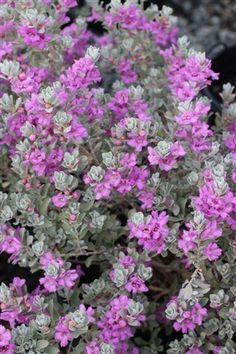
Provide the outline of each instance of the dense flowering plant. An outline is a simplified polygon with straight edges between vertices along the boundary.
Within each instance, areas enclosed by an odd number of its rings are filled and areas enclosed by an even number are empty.
[[[142,1],[128,0],[123,4],[117,0],[104,7],[92,0],[72,23],[67,15],[69,9],[76,6],[75,0],[0,0],[0,157],[0,251],[16,271],[15,276],[0,284],[0,353],[57,354],[61,353],[110,354],[166,353],[170,354],[235,353],[233,337],[236,325],[235,249],[236,211],[236,105],[232,85],[225,85],[222,92],[223,110],[221,116],[217,116],[213,127],[209,127],[210,101],[201,94],[202,89],[218,78],[204,54],[191,49],[185,37],[178,38],[176,20],[170,8],[152,5],[144,11]],[[88,30],[88,25],[94,22],[102,23],[105,35],[99,36]]]

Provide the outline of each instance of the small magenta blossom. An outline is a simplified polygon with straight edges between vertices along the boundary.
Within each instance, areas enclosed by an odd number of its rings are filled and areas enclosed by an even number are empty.
[[[182,157],[185,155],[185,151],[183,147],[178,143],[174,143],[173,145],[168,145],[167,142],[165,147],[160,144],[158,145],[156,149],[151,147],[148,147],[148,160],[151,166],[152,165],[157,165],[161,168],[160,169],[165,171],[169,171],[173,168],[177,161],[177,159]],[[164,141],[163,144],[164,146]]]
[[[10,354],[14,354],[14,344],[11,343],[12,335],[11,337],[11,332],[4,327],[5,326],[0,325],[0,348],[2,353]]]
[[[47,252],[40,257],[40,264],[42,268],[45,272],[45,276],[39,279],[40,284],[44,286],[45,290],[51,293],[56,292],[60,288],[64,288],[71,289],[75,284],[75,283],[79,277],[79,275],[75,269],[69,270],[64,269],[64,261],[59,257],[55,257],[51,252]]]
[[[139,276],[134,275],[130,277],[126,285],[125,286],[126,290],[132,293],[141,293],[146,292],[148,291],[148,287],[146,286],[144,282]]]
[[[232,213],[233,213],[236,202],[236,198],[234,194],[227,188],[223,195],[218,195],[215,190],[213,182],[206,182],[199,190],[199,196],[193,199],[196,206],[196,209],[203,213],[208,219],[214,219],[220,222],[227,220]]]
[[[107,105],[110,110],[115,113],[115,115],[116,119],[120,119],[125,117],[125,116],[128,112],[128,107],[129,93],[128,89],[124,89],[116,92],[113,99]]]
[[[222,252],[221,248],[215,243],[210,243],[204,250],[203,252],[206,257],[207,257],[209,261],[214,261],[218,259],[221,256]]]
[[[132,65],[130,60],[128,59],[124,59],[122,60],[121,60],[118,66],[118,71],[121,76],[122,81],[126,84],[131,84],[137,81],[138,77],[136,73],[132,68]]]
[[[175,306],[176,312],[174,318],[175,316],[175,321],[173,325],[173,326],[176,331],[180,331],[183,333],[187,333],[195,330],[196,326],[200,326],[202,324],[203,320],[207,314],[207,309],[203,307],[197,302],[196,301],[193,305],[189,305],[187,309],[181,307],[181,303],[179,303],[177,299],[173,299],[167,304],[167,308],[166,313],[168,319],[168,308]]]
[[[5,59],[8,55],[12,53],[13,49],[13,47],[12,43],[8,42],[2,42],[0,45],[0,60],[1,60]]]
[[[86,346],[86,352],[84,353],[89,354],[100,354],[100,348],[99,344],[95,341],[93,341],[89,343]]]
[[[203,88],[208,85],[211,80],[215,80],[218,78],[218,74],[214,73],[211,69],[210,64],[211,66],[210,60],[202,56],[197,54],[190,56],[185,60],[175,52],[173,48],[165,50],[161,52],[169,67],[167,74],[170,83],[170,87],[174,96],[180,101],[187,101],[191,100],[196,97],[197,93]]]
[[[105,16],[105,20],[109,28],[110,27],[111,27],[117,23],[119,23],[122,28],[130,30],[136,29],[140,30],[143,29],[143,25],[147,23],[144,18],[143,18],[139,8],[134,4],[132,4],[124,7],[120,7],[116,10],[114,14],[109,14]]]
[[[98,327],[101,331],[100,338],[105,342],[113,344],[115,347],[119,345],[119,343],[125,341],[133,336],[130,324],[130,320],[135,321],[135,326],[140,326],[143,321],[145,320],[145,316],[141,313],[138,314],[133,317],[129,312],[129,306],[132,302],[127,296],[122,295],[111,301],[109,308],[102,319],[97,323]]]
[[[199,122],[200,118],[205,116],[208,114],[210,107],[204,104],[200,101],[196,103],[194,108],[184,111],[183,113],[178,116],[175,117],[176,122],[181,126],[189,125],[193,125]]]
[[[11,336],[10,331],[5,328],[5,327],[1,325],[0,328],[0,346],[2,347],[7,346],[11,338]]]
[[[84,333],[88,330],[88,326],[95,321],[94,316],[94,310],[90,307],[86,308],[82,303],[76,311],[65,316],[60,318],[55,328],[55,332],[54,336],[56,341],[59,343],[61,347],[65,347],[75,338],[79,337],[83,333]]]
[[[158,213],[157,211],[153,211],[150,216],[148,216],[145,222],[136,223],[131,220],[128,221],[128,224],[130,232],[129,237],[138,239],[138,244],[142,246],[145,250],[159,254],[165,250],[165,240],[169,233],[169,230],[167,226],[169,216],[164,212]]]
[[[194,250],[197,246],[198,237],[198,233],[196,231],[192,230],[184,230],[180,237],[178,241],[178,246],[185,254],[190,251]]]
[[[10,226],[11,225],[3,224],[1,228],[0,252],[0,253],[5,252],[10,255],[10,259],[13,263],[17,263],[16,262],[17,257],[21,251],[22,245],[20,237],[20,229],[19,227],[15,229]]]
[[[42,32],[39,32],[36,28],[24,26],[20,26],[17,31],[18,33],[23,39],[26,45],[28,45],[34,47],[38,49],[44,49],[48,43],[51,39],[51,36]]]
[[[52,202],[56,207],[61,208],[62,208],[67,205],[68,201],[68,197],[62,193],[58,193],[58,194],[52,197]]]
[[[87,57],[84,57],[74,62],[74,64],[69,68],[66,71],[61,77],[61,80],[70,91],[74,91],[78,89],[82,89],[86,88],[90,85],[95,82],[99,82],[101,79],[100,73],[98,69],[96,67],[94,62],[91,58]]]
[[[234,153],[236,152],[236,145],[235,138],[236,128],[236,124],[234,123],[233,123],[229,125],[227,131],[227,135],[225,139],[224,138],[224,143],[229,150],[230,151]]]
[[[204,241],[209,240],[215,240],[220,237],[222,236],[222,230],[216,220],[213,220],[209,221],[203,218],[202,220],[201,229],[197,224],[191,223],[187,223],[186,226],[187,230],[183,230],[183,231],[180,235],[178,242],[178,247],[186,254],[190,251],[191,251],[197,248],[197,245],[200,240]]]
[[[235,325],[234,261],[236,220],[236,109],[234,88],[229,84],[224,85],[221,94],[223,108],[213,128],[209,126],[210,101],[204,98],[202,89],[218,78],[205,54],[190,48],[186,37],[177,38],[176,20],[170,8],[153,4],[144,10],[143,1],[130,1],[113,0],[103,7],[98,0],[88,1],[85,11],[68,11],[78,5],[76,0],[1,0],[0,42],[0,185],[0,251],[3,261],[14,263],[9,269],[3,269],[0,286],[0,353],[36,353],[83,352],[87,354],[137,354],[141,352],[181,352],[192,354],[233,352],[233,332]],[[160,334],[165,333],[170,320],[173,324],[170,336],[176,338],[170,343],[163,343]],[[91,22],[100,22],[105,34],[99,36],[90,30]],[[14,276],[14,272],[25,274],[24,278]],[[179,296],[169,297],[180,289]]]
[[[66,318],[64,318],[62,317],[57,324],[56,328],[55,329],[55,340],[60,343],[61,347],[66,347],[71,340],[72,342],[73,336],[66,324]]]

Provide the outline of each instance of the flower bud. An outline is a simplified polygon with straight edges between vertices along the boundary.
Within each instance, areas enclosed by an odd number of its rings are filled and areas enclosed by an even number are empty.
[[[89,46],[86,51],[86,52],[85,56],[88,57],[89,57],[95,62],[97,62],[99,60],[100,54],[100,49],[96,47],[92,46]]]
[[[135,213],[131,216],[131,220],[135,225],[139,225],[144,223],[144,214],[141,212],[137,212]]]
[[[109,344],[105,343],[101,343],[100,348],[100,354],[113,354],[115,353],[113,347]]]
[[[147,267],[143,264],[140,264],[138,268],[138,271],[137,272],[140,277],[145,281],[149,280],[152,276],[152,269],[151,267]]]
[[[88,171],[88,175],[93,181],[100,182],[103,178],[104,172],[102,168],[99,166],[92,166],[89,172]]]
[[[171,303],[170,303],[167,307],[165,311],[166,317],[171,320],[175,320],[178,315],[177,304],[173,302]]]
[[[17,77],[20,71],[20,64],[18,62],[14,61],[10,61],[6,59],[1,63],[0,64],[0,74],[2,74],[6,77],[10,77],[13,78]]]
[[[165,157],[169,155],[172,144],[171,143],[164,140],[162,141],[160,141],[157,145],[155,149],[158,154],[162,157],[164,158]]]

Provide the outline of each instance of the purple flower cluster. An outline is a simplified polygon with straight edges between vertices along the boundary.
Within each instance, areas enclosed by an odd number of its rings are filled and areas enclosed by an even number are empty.
[[[169,48],[161,52],[168,65],[167,76],[170,84],[170,88],[174,96],[180,101],[190,101],[195,98],[200,90],[209,84],[211,80],[215,80],[218,78],[218,74],[214,73],[211,69],[211,64],[210,60],[206,58],[204,54],[201,53],[191,54],[186,58],[182,57],[178,52],[178,49]]]
[[[39,279],[40,284],[43,285],[46,290],[51,293],[56,292],[60,288],[70,289],[74,286],[76,281],[79,277],[78,271],[74,270],[65,270],[65,263],[61,257],[55,257],[55,255],[50,252],[47,252],[40,257],[40,263],[41,269],[45,271],[45,276]]]
[[[3,256],[1,266],[8,260],[12,267],[1,273],[0,296],[0,353],[27,353],[48,354],[71,353],[100,354],[177,353],[197,354],[206,353],[234,354],[233,337],[235,326],[235,293],[234,278],[236,214],[236,112],[234,88],[226,84],[221,95],[223,103],[222,116],[213,129],[208,123],[210,104],[201,91],[219,76],[211,70],[211,61],[203,54],[189,48],[185,37],[177,38],[176,19],[165,5],[161,9],[152,3],[145,11],[142,2],[113,0],[104,7],[97,1],[90,1],[76,19],[69,20],[70,9],[77,6],[76,0],[0,0],[0,118],[0,252]],[[166,333],[171,320],[172,330],[181,332],[179,338],[168,344],[161,342],[160,333]],[[101,22],[105,35],[99,36],[88,29],[93,22]],[[11,277],[12,269],[21,275]]]
[[[66,347],[70,341],[71,341],[82,333],[87,331],[89,324],[94,322],[95,320],[93,316],[94,311],[90,306],[87,310],[82,303],[76,311],[65,316],[60,318],[55,328],[55,340],[60,343],[61,347]]]
[[[185,153],[185,152],[183,148],[178,142],[173,144],[163,143],[165,142],[160,142],[157,146],[156,148],[148,147],[148,160],[151,166],[152,165],[157,165],[161,168],[159,169],[166,171],[170,171],[176,163],[178,158],[184,157]],[[162,152],[165,147],[165,153]],[[161,148],[160,144],[162,144]],[[166,146],[163,145],[165,144]]]
[[[203,307],[197,302],[196,301],[193,305],[189,305],[186,309],[183,303],[182,307],[180,302],[179,304],[178,299],[172,299],[167,305],[167,309],[168,311],[168,307],[174,307],[176,311],[176,315],[174,324],[173,325],[176,331],[180,331],[183,333],[187,333],[194,330],[196,327],[202,325],[203,321],[203,320],[207,314],[207,309]]]
[[[20,252],[22,245],[21,246],[20,235],[20,229],[15,229],[10,226],[11,225],[3,224],[1,228],[0,234],[1,238],[0,243],[0,253],[5,252],[10,255],[10,259],[13,263],[16,262],[16,259]]]
[[[134,4],[125,4],[124,6],[112,9],[112,12],[105,16],[105,20],[107,25],[110,30],[117,24],[123,29],[130,31],[134,30],[143,31],[147,31],[152,35],[154,40],[157,45],[165,47],[170,43],[174,43],[176,39],[176,35],[178,31],[177,27],[169,25],[164,16],[159,18],[159,21],[150,21],[146,18],[142,16],[142,13],[138,7]]]
[[[132,330],[132,326],[140,326],[143,321],[145,320],[145,316],[142,312],[142,307],[137,308],[137,312],[133,313],[131,305],[132,305],[132,301],[126,295],[122,295],[116,298],[109,304],[109,308],[102,319],[98,323],[98,327],[101,331],[100,333],[100,337],[104,342],[111,343],[114,347],[118,349],[117,354],[122,348],[123,343],[133,336]]]
[[[133,217],[128,223],[130,234],[129,233],[130,238],[137,238],[138,242],[143,248],[149,252],[154,252],[159,254],[165,250],[165,240],[169,233],[169,230],[167,225],[168,221],[168,215],[164,212],[159,213],[156,211],[152,211],[151,215],[148,215],[145,219],[141,217],[140,220],[137,220]]]
[[[0,345],[1,353],[10,354],[14,354],[14,344],[11,343],[11,332],[7,329],[4,326],[0,325]]]
[[[151,276],[151,268],[146,268],[144,264],[140,264],[137,270],[137,265],[133,257],[124,255],[119,259],[117,263],[113,264],[113,269],[109,274],[112,281],[115,283],[117,287],[123,286],[129,292],[135,294],[146,292],[148,291],[148,287],[145,284],[145,280],[148,280]],[[146,274],[141,274],[142,268]]]

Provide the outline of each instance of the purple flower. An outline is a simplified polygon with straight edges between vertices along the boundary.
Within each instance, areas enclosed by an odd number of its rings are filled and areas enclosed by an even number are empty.
[[[148,160],[150,163],[150,165],[159,165],[160,169],[168,172],[169,171],[173,168],[177,161],[177,159],[182,157],[185,155],[185,151],[181,145],[177,142],[170,146],[169,145],[169,149],[163,154],[161,150],[161,145],[159,144],[156,148],[148,147]]]
[[[60,318],[55,328],[55,332],[54,336],[55,340],[59,343],[61,347],[66,347],[70,341],[71,341],[75,338],[77,338],[79,334],[80,336],[80,332],[86,332],[89,324],[94,322],[95,320],[93,316],[95,311],[90,307],[86,308],[82,303],[75,312],[71,312],[67,315]],[[81,322],[81,318],[84,320]],[[77,317],[78,319],[80,321],[77,321]]]
[[[10,340],[11,340],[11,335],[10,331],[5,328],[4,326],[0,325],[0,347],[3,347],[8,345]]]
[[[197,325],[202,325],[203,321],[207,314],[207,309],[203,307],[197,302],[196,302],[192,305],[189,304],[188,308],[182,308],[180,303],[178,302],[178,298],[174,298],[167,304],[167,308],[168,310],[168,306],[175,306],[176,311],[175,320],[173,326],[176,331],[180,331],[183,333],[187,333],[190,331],[194,331]]]
[[[167,75],[172,93],[179,101],[189,101],[196,97],[199,91],[206,86],[210,84],[211,80],[215,80],[218,78],[218,74],[214,73],[210,68],[211,64],[210,60],[206,58],[203,58],[194,53],[194,54],[186,59],[183,58],[176,52],[171,48],[161,52],[166,61],[169,65],[169,69]]]
[[[62,208],[67,205],[68,201],[68,197],[62,193],[58,193],[58,194],[52,197],[52,201],[55,206],[59,208]]]
[[[57,324],[55,328],[55,333],[54,337],[56,341],[56,342],[60,343],[61,348],[62,347],[66,347],[73,338],[73,334],[70,331],[65,321],[66,317],[62,317]]]
[[[51,36],[41,32],[37,31],[37,29],[33,27],[29,27],[25,26],[21,25],[23,26],[18,27],[17,31],[20,36],[23,37],[24,42],[25,44],[41,50],[45,48],[47,44],[51,39]]]
[[[118,67],[118,71],[121,76],[122,81],[126,84],[130,84],[136,82],[138,78],[138,76],[134,70],[132,68],[132,62],[128,59],[122,59],[119,64]]]
[[[126,285],[125,284],[125,289],[130,292],[133,293],[140,293],[147,292],[148,290],[148,289],[144,282],[139,276],[133,275],[128,279],[128,281]]]
[[[154,200],[154,196],[153,192],[145,190],[144,190],[138,195],[138,199],[142,202],[141,208],[144,209],[148,209],[152,208]]]
[[[222,230],[217,223],[216,220],[214,220],[207,222],[207,223],[204,230],[201,235],[201,238],[204,240],[211,239],[215,239],[221,236],[222,236]]]
[[[128,268],[135,266],[135,262],[133,258],[130,256],[123,256],[123,257],[119,259],[119,263],[126,269],[130,269]]]
[[[2,237],[2,241],[0,241],[0,253],[5,252],[11,255],[10,260],[14,263],[16,263],[16,259],[19,254],[21,250],[22,246],[20,238],[20,230],[19,228],[15,229],[5,224],[3,224],[1,229],[3,238]]]
[[[73,269],[74,270],[68,270],[64,272],[61,273],[58,280],[58,285],[62,287],[63,288],[72,289],[70,288],[74,287],[76,281],[79,277],[77,270]]]
[[[0,347],[1,353],[10,354],[14,354],[14,344],[11,343],[11,332],[4,327],[5,326],[0,325]]]
[[[61,75],[61,79],[62,81],[69,90],[74,91],[81,89],[81,90],[86,88],[92,84],[92,83],[99,82],[101,79],[100,73],[98,69],[96,67],[94,62],[91,58],[87,57],[85,57],[78,60],[75,60],[74,64],[69,68],[66,70],[65,74]]]
[[[73,119],[70,132],[67,134],[69,138],[74,140],[80,143],[82,140],[88,137],[88,133],[86,128],[80,123]]]
[[[208,113],[210,108],[211,107],[207,106],[200,101],[195,104],[195,107],[182,113],[181,115],[175,117],[176,122],[180,125],[182,126],[189,125],[193,125],[197,123],[200,119],[200,118],[206,116]]]
[[[129,93],[128,89],[122,89],[124,90],[117,91],[111,101],[107,105],[110,110],[115,113],[115,117],[120,120],[125,117],[125,116],[128,111],[128,107]]]
[[[147,140],[145,131],[140,131],[138,134],[130,132],[128,134],[127,144],[132,147],[133,147],[136,152],[138,152],[142,151],[143,147],[144,147],[148,145],[148,141]]]
[[[147,251],[151,252],[155,252],[159,254],[165,250],[165,238],[168,236],[169,230],[167,226],[169,216],[165,212],[161,212],[160,214],[156,211],[152,211],[150,216],[148,217],[146,222],[137,224],[130,220],[128,222],[128,226],[130,231],[129,238],[138,238],[138,244],[143,246]]]
[[[45,272],[45,276],[39,279],[40,284],[44,286],[44,288],[50,293],[55,293],[58,289],[63,288],[70,289],[74,286],[76,281],[79,277],[77,270],[66,270],[64,267],[64,262],[61,257],[56,257],[53,253],[49,251],[44,254],[40,257],[40,263],[41,267]]]
[[[225,221],[233,211],[236,204],[236,198],[232,192],[228,188],[223,195],[217,195],[214,189],[213,182],[208,182],[202,186],[199,190],[199,196],[194,198],[194,202],[196,209],[204,214],[206,218],[210,219],[214,219],[218,222]]]
[[[101,331],[100,337],[104,342],[113,344],[115,347],[121,342],[125,341],[133,336],[129,323],[129,319],[128,308],[132,301],[126,295],[121,295],[110,302],[109,307],[102,320],[97,323],[98,327]],[[145,320],[145,316],[141,314],[133,316],[138,326]]]
[[[13,50],[13,46],[12,43],[8,42],[2,42],[0,45],[0,59],[1,61],[10,54],[11,54]]]
[[[184,230],[182,234],[180,239],[178,241],[178,246],[185,254],[189,252],[190,251],[194,250],[197,246],[198,235],[196,231],[192,230]]]
[[[134,4],[127,6],[122,5],[117,9],[116,13],[110,13],[105,16],[105,20],[108,27],[108,28],[112,28],[113,25],[117,23],[124,29],[130,30],[139,29],[143,31],[145,18],[143,17],[141,12],[139,8]]]
[[[222,252],[221,248],[215,243],[211,243],[203,250],[203,254],[207,257],[209,261],[213,261],[218,259],[221,256]]]
[[[102,353],[100,351],[100,347],[96,341],[93,341],[89,342],[86,346],[86,350],[85,354],[98,354]]]

